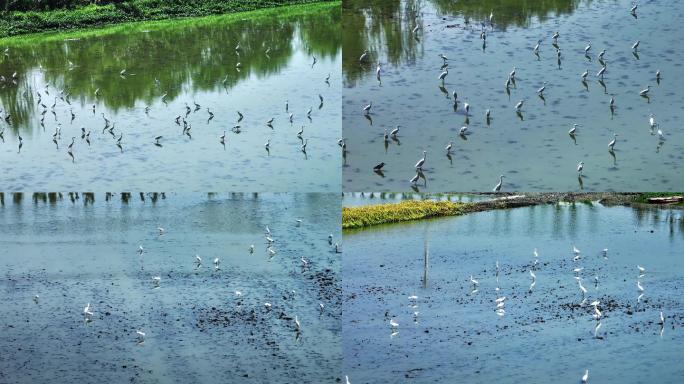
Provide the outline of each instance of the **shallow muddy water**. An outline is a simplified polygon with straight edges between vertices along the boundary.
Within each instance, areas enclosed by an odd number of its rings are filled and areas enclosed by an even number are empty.
[[[588,368],[591,382],[609,383],[678,382],[684,371],[677,358],[684,352],[684,302],[680,294],[684,264],[680,254],[684,244],[684,224],[682,210],[650,210],[577,203],[542,206],[487,212],[345,232],[343,329],[344,370],[353,383],[438,382],[518,383],[523,382],[578,382]],[[600,300],[601,326],[595,331],[598,322],[593,317],[592,301]],[[497,297],[505,297],[502,316],[496,313]],[[580,277],[587,292],[584,300],[575,276]],[[573,243],[581,251],[579,260],[573,261]],[[660,310],[665,316],[665,327],[658,325]],[[394,335],[389,321],[393,319],[399,324]],[[531,269],[537,277],[530,293]],[[637,279],[645,290],[639,299]],[[469,276],[479,282],[475,293]],[[533,249],[538,249],[538,264],[534,263]],[[637,264],[646,270],[640,278]],[[497,285],[496,261],[500,268]],[[428,254],[426,275],[425,248]]]
[[[341,132],[340,79],[341,56],[339,7],[322,5],[311,8],[297,7],[195,19],[125,25],[81,33],[29,36],[0,41],[7,54],[0,57],[0,74],[9,80],[0,83],[0,130],[5,130],[0,143],[0,160],[6,170],[0,184],[3,191],[68,190],[76,188],[95,190],[252,191],[290,191],[329,192],[339,190],[340,151],[336,144]],[[309,139],[305,154],[300,150],[304,140]],[[115,129],[105,129],[105,117]],[[62,134],[52,141],[59,126]],[[303,126],[302,140],[296,135]],[[270,152],[264,147],[270,139]],[[10,113],[9,125],[3,120]],[[273,117],[272,127],[266,124]]]
[[[411,187],[409,180],[415,175],[414,164],[427,152],[423,178],[415,185],[417,190],[431,192],[460,191],[491,191],[501,174],[505,175],[503,191],[632,190],[684,190],[684,179],[678,169],[684,154],[684,135],[677,125],[684,114],[684,92],[676,80],[684,73],[676,20],[684,16],[684,3],[658,0],[640,3],[636,18],[630,14],[631,1],[581,1],[575,0],[539,2],[495,1],[460,2],[442,1],[349,1],[343,4],[343,82],[343,132],[348,148],[343,167],[343,190],[405,191]],[[562,61],[559,67],[551,36],[558,30]],[[601,83],[596,75],[602,67],[597,56],[605,48],[606,72]],[[442,53],[448,57],[449,72],[443,84],[438,78],[443,69]],[[515,82],[506,93],[506,78],[516,66]],[[382,133],[391,131],[400,124],[399,136],[385,140]],[[612,153],[607,149],[614,133],[619,134]],[[639,97],[639,91],[650,85],[650,98]],[[579,181],[576,166],[584,161],[583,178]],[[658,126],[651,130],[648,115],[653,113]],[[538,39],[542,39],[538,57],[532,51]],[[574,138],[568,134],[574,123],[580,125]],[[515,104],[524,99],[520,116],[516,115]],[[383,172],[373,172],[374,165],[384,161]],[[479,35],[485,22],[486,47]],[[536,92],[547,81],[543,99]],[[585,69],[589,73],[585,86],[580,79]],[[630,47],[639,39],[640,45],[635,55]],[[375,77],[378,63],[382,66],[380,81]],[[467,136],[458,135],[462,126],[468,126]],[[485,110],[491,109],[491,121],[485,121]],[[361,110],[371,102],[372,107],[368,115]],[[450,157],[444,148],[453,140]],[[583,49],[591,42],[592,47],[587,57]],[[612,114],[609,103],[612,96],[616,102]],[[471,106],[467,118],[464,110],[466,102]],[[365,49],[369,51],[367,58],[359,61]],[[656,81],[656,71],[661,70],[660,82]],[[493,11],[493,27],[487,20]],[[459,103],[454,109],[453,91]],[[664,133],[660,141],[657,129]]]
[[[340,257],[328,243],[329,233],[339,242],[339,198],[337,194],[185,195],[167,194],[165,199],[140,201],[136,194],[125,204],[117,197],[108,202],[99,194],[94,203],[84,204],[84,196],[72,203],[67,196],[60,199],[5,194],[0,210],[0,317],[0,382],[108,382],[180,383],[273,382],[332,382],[341,376],[341,348]],[[275,256],[268,255],[265,226],[273,233]],[[84,322],[83,310],[87,303],[91,304],[92,322]],[[136,329],[146,333],[144,343],[137,342]],[[297,336],[294,316],[301,322],[301,333]],[[195,254],[202,258],[201,268],[195,264]],[[155,287],[153,276],[161,277],[159,287]],[[213,259],[219,257],[219,270],[215,269]],[[158,226],[165,228],[165,234],[159,237]],[[303,270],[301,258],[307,259],[308,266]],[[140,244],[144,249],[142,256],[137,252]],[[252,243],[255,247],[253,255],[248,251]],[[272,303],[270,312],[264,303]]]

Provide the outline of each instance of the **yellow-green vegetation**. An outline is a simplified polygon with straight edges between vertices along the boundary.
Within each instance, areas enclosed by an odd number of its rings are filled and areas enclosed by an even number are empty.
[[[363,227],[387,223],[391,223],[429,218],[433,217],[450,216],[456,216],[469,212],[474,203],[462,203],[446,201],[417,201],[411,200],[397,203],[361,206],[355,207],[344,207],[342,211],[342,223],[343,229],[361,228]]]
[[[269,8],[286,5],[307,4],[322,2],[334,3],[339,6],[340,2],[325,0],[186,0],[135,0],[101,1],[97,4],[92,4],[87,1],[66,1],[58,2],[53,6],[34,6],[30,3],[20,7],[1,6],[4,0],[0,0],[0,38],[46,31],[65,30],[89,28],[118,23],[188,17],[194,17],[251,11],[264,8]]]

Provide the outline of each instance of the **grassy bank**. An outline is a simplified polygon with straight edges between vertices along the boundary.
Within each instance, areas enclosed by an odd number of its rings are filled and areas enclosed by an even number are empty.
[[[456,216],[470,211],[467,209],[475,203],[458,203],[446,201],[405,201],[397,203],[361,206],[348,208],[344,207],[342,211],[342,217],[343,229],[361,228],[374,225],[444,216]]]
[[[343,229],[356,229],[376,225],[447,216],[456,216],[474,212],[521,207],[562,202],[588,203],[597,201],[605,205],[618,205],[647,204],[649,198],[667,196],[682,195],[682,193],[534,193],[521,195],[492,196],[491,200],[463,203],[446,201],[412,200],[395,203],[370,205],[353,207],[343,207],[342,217]],[[669,207],[684,207],[684,203],[665,205]]]
[[[0,38],[39,32],[89,28],[118,23],[186,17],[193,17],[242,12],[285,5],[307,4],[323,2],[330,3],[330,0],[234,0],[230,1],[210,0],[131,0],[114,4],[98,5],[90,5],[69,9],[61,9],[45,11],[33,11],[21,12],[17,11],[0,13]]]

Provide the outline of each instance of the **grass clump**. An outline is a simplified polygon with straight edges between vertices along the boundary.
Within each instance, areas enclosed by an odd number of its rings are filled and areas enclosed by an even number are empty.
[[[473,203],[461,203],[446,201],[416,201],[412,200],[397,203],[361,206],[355,207],[344,207],[342,211],[342,223],[343,229],[363,228],[369,226],[381,224],[423,219],[434,217],[451,216],[456,216],[469,212],[468,208]]]

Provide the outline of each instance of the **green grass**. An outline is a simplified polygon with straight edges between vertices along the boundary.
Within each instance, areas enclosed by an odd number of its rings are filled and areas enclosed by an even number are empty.
[[[649,203],[648,199],[656,197],[682,196],[684,196],[684,192],[646,192],[639,194],[635,201],[637,203]],[[679,202],[681,203],[672,204],[670,205],[679,206],[684,206],[684,202]]]
[[[342,214],[342,225],[343,229],[361,228],[374,225],[424,219],[434,217],[462,215],[469,212],[469,208],[474,203],[460,203],[445,201],[404,201],[399,203],[371,205],[354,207],[343,207]]]
[[[323,2],[339,6],[340,1],[318,0],[235,0],[231,1],[209,0],[202,1],[184,0],[132,0],[122,3],[102,5],[88,5],[81,8],[46,11],[12,12],[0,14],[0,38],[40,32],[90,28],[113,24],[140,21],[160,20],[172,18],[208,16],[212,15],[243,12],[286,5],[297,5]]]

